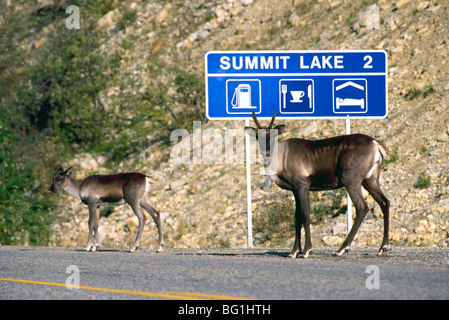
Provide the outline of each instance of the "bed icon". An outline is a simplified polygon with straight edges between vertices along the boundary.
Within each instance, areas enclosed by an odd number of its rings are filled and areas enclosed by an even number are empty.
[[[339,107],[356,106],[360,106],[361,109],[364,109],[365,105],[364,103],[364,99],[352,99],[348,98],[344,99],[336,97],[336,108],[337,110],[341,108]]]
[[[361,113],[366,113],[368,109],[367,102],[367,83],[366,79],[333,79],[333,109],[334,113],[342,113],[346,114]]]

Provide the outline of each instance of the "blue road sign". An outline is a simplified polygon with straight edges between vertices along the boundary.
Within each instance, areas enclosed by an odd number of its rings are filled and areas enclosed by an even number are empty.
[[[301,118],[388,118],[387,52],[383,50],[344,50],[342,51],[208,51],[205,56],[206,112],[207,119],[249,119],[254,111],[259,118],[271,118],[275,112],[279,112],[278,118],[292,119]]]

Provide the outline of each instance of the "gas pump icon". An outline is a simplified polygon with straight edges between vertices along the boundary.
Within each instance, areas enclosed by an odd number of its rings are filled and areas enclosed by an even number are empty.
[[[261,112],[261,91],[260,80],[255,80],[251,79],[247,80],[235,80],[227,80],[226,85],[226,98],[227,114],[251,114],[254,110],[256,114]]]
[[[235,90],[232,98],[231,103],[232,108],[237,109],[256,108],[251,106],[251,86],[248,84],[239,84]]]

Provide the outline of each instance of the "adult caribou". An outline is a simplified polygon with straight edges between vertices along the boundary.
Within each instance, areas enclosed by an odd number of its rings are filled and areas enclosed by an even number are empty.
[[[86,251],[96,251],[99,245],[98,238],[98,224],[99,216],[98,207],[104,205],[121,205],[128,203],[138,218],[139,224],[137,235],[130,252],[134,252],[140,244],[140,238],[143,231],[146,218],[142,210],[143,207],[151,216],[154,220],[158,229],[159,237],[159,246],[156,252],[162,252],[164,243],[160,215],[160,213],[154,209],[149,198],[150,182],[155,182],[149,177],[140,173],[125,173],[110,175],[95,175],[89,176],[83,179],[75,179],[71,177],[72,169],[71,167],[64,171],[61,166],[53,178],[53,182],[49,190],[54,193],[64,190],[87,205],[89,209],[89,236]]]
[[[349,250],[350,245],[369,209],[367,204],[363,197],[361,186],[365,188],[379,205],[383,213],[384,223],[384,233],[379,255],[390,249],[389,238],[389,211],[390,203],[380,188],[379,179],[382,161],[387,154],[385,146],[377,140],[362,134],[355,134],[340,136],[319,140],[309,140],[293,138],[277,143],[277,136],[285,131],[285,125],[279,125],[273,128],[274,121],[277,113],[273,115],[270,125],[266,128],[261,127],[254,112],[252,116],[257,128],[245,127],[245,132],[258,140],[261,150],[268,176],[280,187],[293,192],[296,204],[295,217],[296,234],[294,247],[290,254],[291,257],[296,257],[301,250],[301,228],[304,227],[305,233],[305,245],[301,255],[306,259],[312,247],[310,232],[310,214],[309,191],[331,190],[345,187],[347,190],[356,209],[356,215],[353,226],[336,254],[340,256]]]

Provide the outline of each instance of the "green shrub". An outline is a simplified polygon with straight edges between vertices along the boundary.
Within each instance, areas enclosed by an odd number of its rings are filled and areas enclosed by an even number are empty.
[[[419,173],[416,183],[414,185],[415,188],[420,189],[424,189],[429,187],[431,182],[430,176],[423,171],[424,172]]]
[[[125,7],[123,11],[123,13],[121,19],[118,21],[116,26],[118,30],[125,30],[126,28],[127,27],[133,24],[137,19],[137,11],[135,10],[130,10],[129,8]]]
[[[176,99],[178,103],[186,106],[176,116],[176,128],[190,128],[193,121],[201,121],[205,119],[204,112],[205,90],[205,86],[203,77],[197,74],[189,73],[184,70],[179,69],[175,69],[176,75],[174,82],[176,86],[176,93],[177,91]]]
[[[415,87],[414,87],[408,91],[404,96],[405,99],[410,101],[414,99],[420,95],[421,93],[421,91]]]
[[[0,1],[0,43],[2,50],[0,61],[0,244],[47,244],[50,234],[51,214],[57,198],[48,193],[53,171],[73,158],[74,153],[83,152],[104,153],[112,166],[149,147],[148,135],[155,130],[161,131],[157,139],[170,145],[170,131],[176,128],[191,128],[193,120],[204,120],[204,81],[202,75],[189,72],[179,67],[168,67],[158,55],[161,51],[150,56],[147,66],[154,79],[150,79],[152,84],[144,91],[141,82],[133,75],[120,73],[121,61],[127,61],[129,55],[123,56],[123,52],[134,50],[134,38],[127,35],[115,50],[105,52],[103,44],[109,39],[104,29],[98,27],[97,20],[108,12],[117,8],[124,13],[115,30],[123,29],[137,21],[137,12],[127,9],[122,2],[113,0],[95,1],[74,0],[70,4],[79,6],[81,15],[80,29],[66,29],[65,24],[65,4],[56,3],[36,10],[20,10],[4,1]],[[102,97],[110,92],[110,88],[119,88],[118,96],[109,100]],[[170,75],[161,80],[160,74],[167,71]],[[42,39],[41,45],[36,47],[31,45]]]
[[[113,53],[108,56],[99,51],[101,31],[95,30],[95,22],[84,18],[81,30],[71,30],[61,27],[50,35],[49,44],[38,56],[38,63],[31,66],[26,70],[26,77],[30,79],[30,84],[21,88],[19,92],[19,102],[23,107],[31,127],[41,132],[47,129],[56,136],[65,136],[70,143],[84,144],[95,143],[108,133],[108,128],[113,127],[109,113],[101,101],[99,93],[107,88],[119,66],[120,60],[117,54]]]
[[[95,30],[97,19],[115,7],[113,0],[98,1],[75,1],[70,3],[82,7],[81,30],[70,30],[65,27],[66,14],[59,4],[47,6],[34,12],[27,10],[17,11],[13,1],[11,6],[4,1],[0,2],[0,18],[4,23],[0,23],[0,46],[3,52],[0,59],[0,244],[39,245],[46,245],[49,241],[52,218],[51,212],[55,206],[55,197],[48,193],[52,171],[65,160],[70,153],[74,142],[82,146],[97,142],[115,127],[98,94],[109,86],[119,66],[120,58],[115,52],[105,54],[100,51],[100,41],[103,37],[101,30]],[[32,41],[35,34],[39,34],[44,27],[48,27],[47,38],[42,46],[34,48],[29,45]]]
[[[390,154],[388,158],[383,160],[383,161],[385,164],[394,163],[399,159],[399,156],[397,148],[395,148]]]
[[[51,223],[51,219],[48,213],[54,207],[51,201],[47,200],[42,194],[45,187],[41,188],[39,180],[35,173],[38,168],[38,163],[31,161],[25,157],[20,157],[16,154],[17,146],[20,142],[11,131],[11,126],[6,120],[6,113],[0,112],[0,179],[1,183],[0,188],[0,244],[13,245],[46,245],[50,236],[50,232],[49,227]]]
[[[425,97],[426,97],[431,94],[435,92],[435,88],[434,90],[433,86],[428,86],[425,90],[423,94],[424,96]]]

